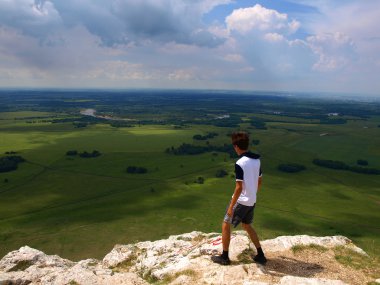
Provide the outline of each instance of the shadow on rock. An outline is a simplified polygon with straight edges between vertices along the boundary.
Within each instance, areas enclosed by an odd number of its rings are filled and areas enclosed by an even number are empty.
[[[278,256],[280,257],[272,258],[268,259],[268,261],[265,267],[265,270],[268,274],[281,277],[282,276],[289,275],[301,277],[312,277],[316,274],[323,271],[325,269],[321,265],[313,263],[309,263],[295,259],[282,256]]]

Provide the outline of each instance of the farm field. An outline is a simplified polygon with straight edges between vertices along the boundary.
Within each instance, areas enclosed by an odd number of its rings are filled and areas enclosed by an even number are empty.
[[[145,93],[101,92],[13,92],[1,91],[0,96],[0,157],[10,156],[11,151],[27,160],[18,165],[17,170],[0,173],[0,256],[25,245],[75,260],[92,257],[101,258],[116,244],[164,238],[170,235],[193,231],[219,232],[226,205],[234,189],[233,171],[235,158],[225,151],[206,148],[210,146],[230,145],[229,133],[238,130],[247,130],[255,142],[250,149],[262,155],[263,185],[255,212],[254,224],[262,240],[282,235],[304,234],[317,235],[346,235],[370,254],[380,256],[380,175],[325,168],[314,164],[313,159],[341,161],[351,166],[357,166],[357,160],[365,160],[368,164],[367,168],[380,169],[380,103],[330,102],[318,99],[312,100],[255,94],[205,94],[150,92]],[[176,149],[184,143],[205,148],[200,154],[173,154],[172,149]],[[279,171],[278,164],[296,163],[307,167],[302,172],[290,173]],[[92,107],[100,114],[118,118],[113,120],[80,115],[80,111]],[[98,151],[100,156],[87,158],[67,154],[71,149],[80,153]],[[128,166],[146,168],[146,173],[131,174],[126,171]],[[211,132],[218,135],[202,140],[193,139],[195,135],[205,136]],[[216,172],[222,169],[229,173],[224,177],[216,177]],[[340,114],[337,118],[325,115],[334,111]]]

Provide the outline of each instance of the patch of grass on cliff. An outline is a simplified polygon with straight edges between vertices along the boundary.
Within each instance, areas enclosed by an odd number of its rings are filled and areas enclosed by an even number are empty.
[[[112,271],[115,272],[124,272],[129,271],[130,267],[136,264],[137,258],[138,256],[134,253],[132,253],[127,259],[120,263],[116,266],[112,268]]]
[[[28,268],[33,265],[33,262],[29,260],[23,260],[19,262],[18,261],[17,265],[16,265],[9,270],[10,272],[15,271],[23,271],[27,269]]]
[[[253,262],[253,259],[252,259],[255,254],[255,253],[252,248],[249,247],[242,251],[237,257],[237,258],[239,262],[244,264],[248,264]]]
[[[312,250],[320,252],[324,252],[328,251],[328,248],[325,247],[317,244],[312,244],[314,243],[307,245],[294,245],[291,249],[294,254],[299,253],[306,250]]]
[[[163,285],[169,284],[172,282],[180,276],[184,276],[183,275],[191,277],[193,280],[196,276],[196,272],[194,270],[190,269],[186,269],[175,273],[176,274],[168,274],[164,276],[162,280],[157,280],[152,284]]]
[[[364,270],[370,274],[376,276],[380,275],[380,261],[378,258],[374,258],[357,252],[351,249],[342,246],[334,247],[335,258],[339,263],[347,267],[350,267],[359,270]]]
[[[346,267],[350,267],[354,269],[359,270],[363,272],[367,275],[375,279],[380,276],[380,261],[379,257],[368,256],[359,253],[351,249],[342,246],[334,247],[335,258],[339,263]],[[378,284],[376,283],[370,282],[366,284]]]

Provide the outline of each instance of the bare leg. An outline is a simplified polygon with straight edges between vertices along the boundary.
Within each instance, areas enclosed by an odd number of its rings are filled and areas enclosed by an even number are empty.
[[[222,227],[222,239],[223,251],[228,251],[230,243],[230,237],[231,233],[230,224],[225,222],[223,222]]]
[[[230,225],[229,223],[223,222],[222,227],[222,237],[223,253],[220,255],[213,255],[211,258],[212,261],[219,264],[224,265],[228,265],[230,264],[230,260],[228,256],[228,252],[230,241],[230,236],[231,232]]]
[[[250,224],[246,224],[242,223],[242,225],[243,229],[247,232],[249,236],[256,248],[257,248],[261,247],[257,233],[255,231]]]

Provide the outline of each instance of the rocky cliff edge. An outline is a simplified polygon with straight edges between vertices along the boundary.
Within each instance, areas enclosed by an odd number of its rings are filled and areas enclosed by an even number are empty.
[[[266,266],[256,264],[252,260],[255,250],[244,232],[239,231],[233,233],[231,241],[230,252],[231,266],[222,266],[211,262],[210,256],[221,252],[221,234],[196,232],[171,236],[167,239],[155,241],[148,241],[125,245],[117,245],[102,260],[90,259],[74,262],[55,255],[48,255],[38,250],[25,246],[9,253],[0,260],[0,285],[49,284],[66,285],[87,284],[91,285],[110,284],[140,285],[147,284],[241,284],[245,285],[292,284],[330,284],[334,285],[349,284],[365,284],[369,282],[376,282],[376,276],[364,268],[352,266],[348,263],[340,262],[339,257],[344,260],[345,254],[361,256],[364,261],[368,257],[364,251],[353,244],[348,238],[341,236],[315,237],[303,235],[295,236],[282,236],[261,242],[268,259]]]

